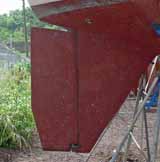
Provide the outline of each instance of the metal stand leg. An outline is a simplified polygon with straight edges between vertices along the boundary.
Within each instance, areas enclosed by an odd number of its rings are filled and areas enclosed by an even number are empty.
[[[148,158],[148,162],[150,162],[151,158],[150,153],[150,149],[149,138],[148,127],[147,116],[145,108],[144,109],[143,113],[144,111],[144,116],[145,130],[146,138],[147,152]]]
[[[147,116],[145,106],[144,108],[142,118],[142,138],[143,136],[143,120],[144,122],[145,130],[146,140],[147,152],[148,158],[147,162],[150,162],[151,158],[150,148],[149,137],[148,127]],[[145,91],[146,85],[146,77],[144,77],[144,81],[143,86]],[[142,144],[141,148],[143,148],[143,137],[141,140]],[[143,97],[144,99],[144,94]]]
[[[141,148],[143,148],[143,144],[144,134],[144,113],[142,113],[141,118],[141,139],[140,144]],[[143,109],[143,111],[144,111],[144,110]]]
[[[159,98],[158,103],[157,116],[155,128],[155,134],[154,138],[153,149],[152,148],[153,151],[151,159],[151,162],[156,162],[157,155],[158,145],[159,140],[160,128],[160,90],[159,92]]]
[[[144,112],[142,113],[142,115],[141,115],[141,141],[140,141],[141,143],[140,143],[141,148],[143,148],[143,139],[144,139]],[[147,82],[147,80],[146,80],[146,75],[144,76],[144,80],[143,80],[143,88],[144,90],[142,95],[143,95],[143,97],[142,97],[144,99],[144,94],[146,92],[146,89],[149,83]],[[144,110],[143,110],[144,111]]]
[[[114,154],[113,153],[112,159],[108,162],[115,162],[115,161],[117,158],[123,146],[128,138],[130,134],[131,131],[132,133],[135,124],[140,115],[144,108],[145,104],[152,92],[158,81],[158,77],[159,79],[158,75],[157,78],[156,76],[148,92],[143,101],[139,106],[139,109],[135,116],[135,117],[128,131],[124,137],[121,143]]]
[[[137,112],[139,103],[140,102],[143,91],[143,75],[142,75],[139,82],[138,91],[136,101],[134,113],[133,118],[134,118]],[[132,139],[131,140],[131,135],[129,135],[126,147],[125,153],[123,158],[123,162],[126,162],[127,161],[128,153],[131,143]]]

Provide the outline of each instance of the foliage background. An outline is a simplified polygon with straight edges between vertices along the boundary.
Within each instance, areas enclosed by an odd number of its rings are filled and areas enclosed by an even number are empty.
[[[12,41],[12,45],[15,50],[19,50],[21,53],[25,52],[25,46],[24,44],[25,40],[24,33],[25,35],[24,28],[24,22],[23,11],[21,10],[14,10],[16,11],[11,11],[9,12],[11,13],[7,14],[0,15],[0,41],[9,46]],[[49,28],[54,29],[58,27],[56,26],[50,25],[46,23],[44,23],[40,21],[39,20],[30,8],[26,8],[26,23],[27,27],[28,41],[30,45],[30,38],[31,28],[34,27],[38,27]],[[24,48],[21,48],[22,47]]]
[[[30,71],[30,67],[29,63],[19,63],[12,68],[7,70],[5,69],[0,69],[0,147],[11,148],[23,148],[24,146],[28,147],[31,142],[32,138],[32,134],[35,127],[33,116],[31,109],[31,86]],[[15,51],[14,54],[25,54],[25,44],[24,19],[22,10],[11,11],[7,14],[0,15],[0,44],[4,44],[10,46],[12,43],[12,47]],[[30,38],[31,28],[35,26],[36,27],[40,27],[54,29],[60,28],[59,27],[40,22],[38,18],[34,14],[30,8],[26,8],[26,21],[29,46],[30,44]]]
[[[32,113],[31,108],[31,92],[30,71],[30,65],[25,63],[26,64],[19,64],[15,65],[12,69],[5,71],[1,70],[1,75],[0,76],[4,76],[0,80],[0,147],[11,148],[17,148],[28,147],[30,143],[32,138],[32,134],[34,127],[34,122]]]

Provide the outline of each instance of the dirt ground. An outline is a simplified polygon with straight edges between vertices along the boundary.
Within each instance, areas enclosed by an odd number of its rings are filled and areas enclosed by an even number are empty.
[[[104,133],[103,137],[102,137],[97,145],[90,154],[79,154],[71,152],[68,153],[64,152],[46,152],[42,151],[39,139],[37,133],[34,136],[33,143],[33,147],[31,151],[24,152],[9,150],[0,150],[0,162],[108,162],[112,156],[113,152],[119,144],[124,136],[128,128],[132,121],[133,113],[135,104],[135,100],[131,99],[127,99],[121,108]],[[133,133],[138,142],[142,147],[146,153],[145,135],[142,135],[142,122],[142,116],[137,122]],[[145,161],[144,158],[139,152],[135,144],[133,142],[130,147],[128,162],[141,162]],[[153,131],[156,114],[154,113],[147,113],[148,123],[149,132],[150,140],[150,144],[154,143],[153,142],[153,135],[154,135]],[[117,161],[118,162],[122,162],[122,157],[124,149],[122,149],[122,151],[121,155]],[[160,162],[160,160],[157,160],[157,162]],[[142,137],[144,137],[143,140],[142,139],[141,141]]]

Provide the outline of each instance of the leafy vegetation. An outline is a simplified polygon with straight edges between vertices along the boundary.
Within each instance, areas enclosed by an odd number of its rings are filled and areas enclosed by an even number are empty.
[[[31,108],[31,95],[30,74],[30,65],[26,64],[18,64],[10,70],[4,73],[3,69],[0,73],[3,73],[3,78],[0,78],[0,147],[13,148],[21,148],[25,146],[29,146],[29,144],[31,141],[32,137],[32,133],[34,126],[34,122],[32,113]]]
[[[17,44],[21,44],[19,46],[23,47],[22,44],[23,43],[24,45],[24,21],[23,14],[22,10],[14,10],[16,11],[11,11],[9,12],[11,13],[7,14],[0,15],[0,41],[4,43],[9,45],[12,41],[12,45],[16,50]],[[27,8],[26,11],[26,21],[28,37],[28,42],[30,42],[30,38],[31,28],[34,26],[39,27],[52,28],[52,29],[56,28],[56,26],[52,26],[46,23],[40,22],[38,18],[34,15],[33,11],[29,8]],[[23,48],[22,51],[24,50]],[[18,47],[17,49],[19,49]]]
[[[0,32],[0,39],[6,42],[8,42],[10,37],[12,36],[14,42],[15,41],[20,41],[24,40],[24,33],[23,16],[23,12],[20,10],[14,10],[16,11],[11,11],[9,12],[11,13],[7,14],[0,15],[0,27],[1,25]],[[35,25],[36,26],[40,26],[42,25],[33,13],[31,9],[27,8],[26,10],[27,26],[28,30],[30,30],[30,27]]]

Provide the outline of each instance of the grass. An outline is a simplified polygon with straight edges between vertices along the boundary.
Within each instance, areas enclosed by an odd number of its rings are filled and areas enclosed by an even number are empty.
[[[20,149],[24,147],[28,147],[31,142],[33,129],[34,129],[34,122],[32,113],[31,108],[31,95],[30,68],[28,64],[18,64],[6,72],[2,71],[1,70],[2,79],[0,79],[0,147],[9,148],[18,148]]]

